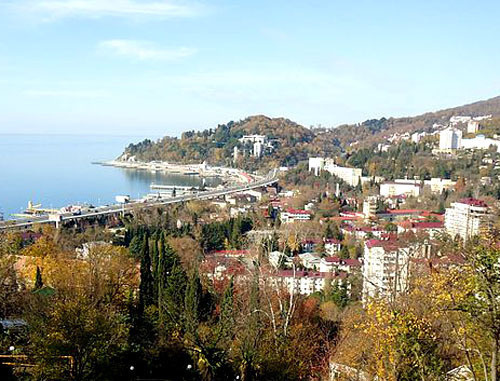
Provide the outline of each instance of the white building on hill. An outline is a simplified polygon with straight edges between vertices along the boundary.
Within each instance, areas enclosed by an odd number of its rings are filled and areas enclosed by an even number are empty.
[[[399,179],[399,180],[384,182],[380,184],[380,195],[384,197],[388,197],[401,196],[403,195],[417,197],[421,194],[421,186],[420,181],[416,180],[407,180]]]
[[[478,135],[474,138],[468,139],[462,139],[460,148],[465,149],[489,149],[490,146],[494,146],[497,148],[497,152],[500,152],[500,140],[490,139],[492,138],[487,138],[483,135]]]
[[[461,148],[462,132],[461,130],[449,128],[440,132],[440,136],[439,149],[442,150],[455,150]]]
[[[354,168],[338,166],[333,159],[326,159],[319,157],[309,158],[309,171],[314,171],[315,175],[318,176],[322,169],[338,177],[351,186],[355,187],[361,182],[362,172],[361,168]]]

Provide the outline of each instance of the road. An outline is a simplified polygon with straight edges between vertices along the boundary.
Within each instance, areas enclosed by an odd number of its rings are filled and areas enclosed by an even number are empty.
[[[137,209],[142,209],[154,207],[158,207],[176,203],[197,200],[204,200],[213,199],[222,196],[271,185],[278,181],[277,170],[273,170],[263,179],[243,185],[221,189],[217,189],[190,195],[185,195],[149,202],[132,202],[124,205],[118,204],[108,206],[98,207],[91,211],[83,212],[78,215],[67,214],[60,217],[60,223],[93,217],[110,215]],[[47,216],[32,217],[28,220],[15,220],[0,222],[0,230],[21,229],[30,227],[37,224],[55,223]]]

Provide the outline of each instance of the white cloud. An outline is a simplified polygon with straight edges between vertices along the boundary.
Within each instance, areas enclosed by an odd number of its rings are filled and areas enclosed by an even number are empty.
[[[99,47],[117,55],[140,60],[172,61],[190,56],[196,53],[196,49],[184,47],[169,49],[156,47],[153,43],[146,41],[115,39],[103,41],[99,44]]]
[[[99,98],[106,97],[109,95],[103,91],[97,90],[64,90],[42,89],[30,89],[25,91],[24,90],[24,94],[31,97],[55,97],[78,98]]]
[[[194,16],[200,12],[200,6],[195,4],[170,0],[142,1],[137,0],[27,0],[29,1],[19,4],[14,5],[24,12],[39,14],[45,17],[46,21],[68,17],[76,17],[97,18],[109,16],[114,17],[155,17],[159,18],[180,17],[189,17]]]

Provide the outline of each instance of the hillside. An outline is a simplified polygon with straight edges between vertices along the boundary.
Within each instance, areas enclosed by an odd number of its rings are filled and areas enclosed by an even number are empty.
[[[202,131],[189,131],[182,134],[181,138],[165,137],[156,142],[146,140],[137,144],[130,144],[120,159],[127,159],[134,155],[136,160],[146,161],[157,160],[184,163],[198,163],[203,161],[215,165],[230,165],[233,161],[233,152],[235,145],[240,149],[236,165],[249,169],[255,169],[261,167],[273,167],[283,165],[294,165],[311,155],[327,153],[331,154],[338,153],[342,150],[334,140],[326,140],[309,129],[287,119],[283,118],[271,118],[261,115],[257,115],[235,122],[219,125],[215,128]],[[246,135],[265,135],[267,139],[267,146],[259,158],[252,155],[253,147],[252,143],[242,143],[239,139]]]
[[[126,160],[133,156],[137,160],[146,161],[159,160],[183,163],[199,163],[204,161],[214,165],[233,165],[233,149],[238,146],[239,152],[238,159],[235,164],[240,167],[252,170],[263,167],[289,166],[294,165],[312,155],[332,156],[348,149],[351,143],[358,142],[357,147],[369,147],[393,134],[429,130],[434,123],[446,124],[453,115],[467,115],[476,116],[490,114],[496,117],[500,117],[500,96],[491,99],[453,108],[427,113],[413,117],[372,119],[355,125],[345,125],[329,129],[308,129],[288,119],[282,118],[272,118],[262,115],[251,116],[236,122],[231,121],[226,124],[220,124],[216,128],[200,131],[189,131],[182,134],[181,138],[165,137],[155,142],[148,140],[135,144],[130,144],[120,158]],[[252,143],[239,141],[244,135],[266,135],[267,141],[260,157],[252,156]],[[500,119],[494,118],[492,123],[497,123]],[[487,126],[492,130],[498,126]]]
[[[385,118],[369,120],[355,125],[343,125],[333,129],[329,129],[322,131],[332,138],[336,138],[341,142],[342,146],[347,146],[351,143],[355,142],[359,142],[361,146],[367,146],[383,139],[384,136],[388,136],[397,133],[402,133],[429,130],[434,123],[442,124],[446,124],[453,115],[464,115],[477,116],[490,114],[494,117],[500,117],[500,96],[489,99],[457,107],[427,113],[413,117],[391,118]]]

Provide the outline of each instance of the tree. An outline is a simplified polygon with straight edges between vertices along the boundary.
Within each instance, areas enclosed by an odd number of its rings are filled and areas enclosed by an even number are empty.
[[[143,238],[143,242],[141,252],[140,276],[139,297],[139,310],[142,311],[146,308],[153,304],[154,300],[154,292],[153,277],[151,267],[151,260],[149,252],[149,245],[148,236],[146,233]]]
[[[38,290],[42,288],[43,287],[43,283],[41,271],[39,266],[37,266],[36,271],[35,282],[34,286],[34,290]]]

